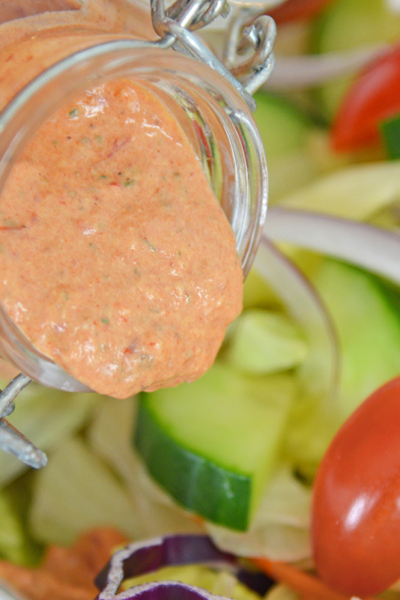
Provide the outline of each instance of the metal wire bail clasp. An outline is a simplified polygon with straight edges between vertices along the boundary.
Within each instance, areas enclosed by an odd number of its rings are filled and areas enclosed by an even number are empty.
[[[219,60],[211,50],[196,36],[192,32],[206,26],[218,16],[226,17],[230,14],[231,10],[227,0],[177,0],[169,7],[165,9],[164,0],[151,0],[151,6],[153,26],[164,44],[205,63],[225,77],[242,96],[251,110],[255,111],[256,105],[251,95],[266,81],[272,72],[274,64],[273,46],[276,34],[276,27],[272,18],[265,15],[255,17],[260,8],[244,9],[239,11],[231,26],[226,46],[227,50],[224,54],[223,63]],[[243,29],[244,25],[251,15],[254,21]],[[246,59],[242,62],[237,58],[244,55]],[[252,56],[247,57],[250,52]]]
[[[3,391],[0,390],[0,448],[4,451],[14,455],[27,465],[36,468],[43,468],[47,463],[47,456],[31,442],[4,418],[8,416],[13,412],[15,408],[14,401],[17,396],[32,380],[24,374],[20,374],[13,379]]]

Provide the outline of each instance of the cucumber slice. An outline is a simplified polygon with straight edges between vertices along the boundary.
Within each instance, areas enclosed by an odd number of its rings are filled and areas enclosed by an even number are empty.
[[[343,418],[347,417],[361,402],[377,388],[390,379],[400,374],[400,320],[397,312],[379,279],[370,273],[344,263],[326,259],[313,281],[331,313],[338,332],[342,350],[342,367],[339,402]]]
[[[196,382],[141,395],[137,425],[134,443],[154,479],[181,505],[213,522],[238,530],[246,530],[265,486],[273,470],[279,450],[289,410],[295,391],[294,379],[286,374],[263,377],[247,377],[224,365],[215,364],[212,369]]]
[[[400,347],[399,290],[390,290],[376,277],[367,272],[344,263],[325,258],[312,280],[331,314],[338,333],[341,349],[341,369],[338,398],[329,406],[316,406],[311,403],[297,403],[291,413],[285,438],[286,450],[289,460],[294,463],[299,471],[308,478],[312,479],[320,461],[333,436],[341,424],[371,392],[387,381],[400,374]]]
[[[309,119],[287,101],[274,95],[262,92],[258,92],[253,96],[257,103],[257,108],[254,114],[254,117],[258,126],[266,154],[267,160],[281,156],[299,148],[304,144],[311,126]]]
[[[387,0],[335,0],[323,13],[320,18],[315,21],[315,28],[311,35],[312,40],[312,50],[317,53],[340,52],[367,46],[372,46],[381,42],[395,42],[400,36],[400,16],[393,11],[389,10]],[[335,113],[352,80],[351,76],[334,80],[318,89],[318,98],[321,104],[322,111],[330,120]]]
[[[310,119],[290,103],[282,98],[269,94],[258,92],[254,97],[257,103],[257,109],[254,113],[254,117],[261,135],[266,155],[269,173],[269,199],[273,202],[284,194],[310,181],[319,172],[308,148],[310,136],[315,129]]]

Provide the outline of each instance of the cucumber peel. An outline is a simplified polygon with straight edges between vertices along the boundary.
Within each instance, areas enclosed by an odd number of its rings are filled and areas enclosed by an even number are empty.
[[[150,474],[180,505],[212,522],[234,529],[243,531],[248,528],[265,486],[271,476],[276,463],[289,411],[295,392],[294,377],[287,375],[278,375],[259,377],[248,377],[225,365],[215,364],[212,369],[196,382],[141,395],[134,444],[145,463]]]
[[[381,136],[383,140],[386,150],[388,157],[392,160],[396,160],[400,158],[400,115],[398,114],[393,117],[387,119],[381,123],[380,128]]]

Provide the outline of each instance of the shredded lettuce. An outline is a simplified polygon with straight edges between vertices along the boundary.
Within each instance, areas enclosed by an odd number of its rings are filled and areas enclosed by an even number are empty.
[[[364,164],[348,167],[317,179],[293,193],[282,198],[279,205],[299,209],[308,210],[361,221],[367,220],[390,204],[400,199],[400,165],[399,161]]]
[[[244,533],[240,533],[208,523],[206,527],[208,532],[220,548],[242,556],[266,556],[275,560],[296,561],[309,557],[311,553],[309,534],[311,488],[298,481],[294,475],[289,465],[282,465],[276,472],[272,481],[267,487],[250,529]]]
[[[131,442],[136,418],[137,402],[136,398],[124,401],[109,398],[102,405],[91,425],[88,434],[89,442],[94,452],[112,468],[125,484],[131,500],[135,505],[140,525],[140,531],[138,537],[146,538],[170,533],[201,532],[201,527],[195,522],[193,518],[172,501],[166,493],[150,479],[133,447]]]
[[[61,445],[67,439],[86,424],[96,409],[99,396],[95,394],[75,394],[59,391],[32,383],[23,390],[18,396],[14,413],[7,419],[43,451],[50,452]],[[0,451],[0,486],[3,486],[13,480],[27,470],[26,466],[15,457]]]
[[[260,274],[253,268],[251,268],[244,284],[243,310],[254,308],[282,309],[282,302],[280,301],[275,293]]]
[[[30,553],[32,549],[31,547],[18,512],[14,509],[12,498],[5,490],[0,493],[0,557],[17,564],[26,564],[31,562]]]
[[[142,530],[139,513],[135,504],[129,496],[121,483],[110,469],[90,451],[89,447],[79,438],[74,438],[61,445],[59,449],[54,453],[45,469],[38,473],[35,481],[34,492],[29,518],[30,529],[36,538],[42,542],[63,545],[71,544],[78,535],[88,529],[102,525],[112,526],[132,539],[140,537]]]
[[[296,367],[307,357],[308,347],[300,331],[292,321],[285,314],[261,309],[252,309],[244,312],[236,321],[234,331],[229,340],[227,349],[223,355],[223,359],[239,370],[256,375],[270,373],[290,369]]]
[[[122,589],[126,590],[133,586],[154,581],[178,581],[190,585],[200,587],[207,590],[213,594],[230,598],[237,600],[259,600],[260,596],[239,582],[233,574],[225,571],[216,571],[204,566],[190,565],[191,566],[171,567],[166,567],[161,569],[156,572],[126,580],[122,585]]]

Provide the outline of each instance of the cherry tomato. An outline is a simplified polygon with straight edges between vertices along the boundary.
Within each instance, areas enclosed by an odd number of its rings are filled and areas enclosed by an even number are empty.
[[[400,113],[400,46],[397,46],[374,61],[358,76],[348,91],[340,107],[332,128],[331,138],[333,148],[338,151],[351,151],[378,143],[380,138],[379,125],[385,119]]]
[[[333,0],[286,0],[283,4],[279,5],[275,8],[268,12],[279,25],[286,22],[302,20],[309,20]]]
[[[400,377],[379,388],[360,406],[338,432],[322,461],[316,477],[313,495],[312,520],[312,541],[315,564],[322,579],[334,589],[352,596],[362,596],[380,593],[400,578]]]

